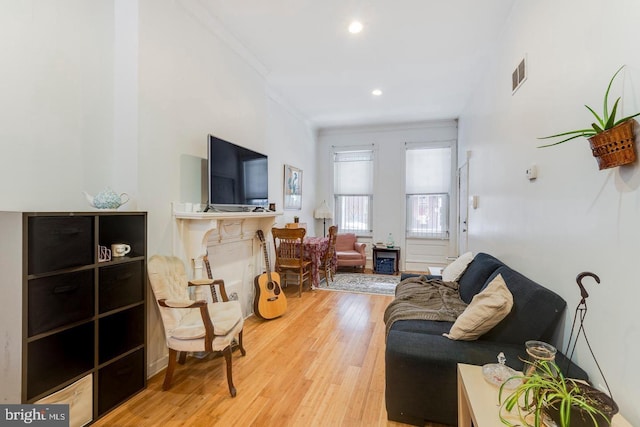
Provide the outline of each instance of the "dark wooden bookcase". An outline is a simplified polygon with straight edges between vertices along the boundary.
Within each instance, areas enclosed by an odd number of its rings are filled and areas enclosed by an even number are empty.
[[[92,380],[91,402],[94,421],[146,386],[146,294],[147,218],[145,212],[109,212],[19,212],[21,219],[22,250],[21,255],[22,266],[21,283],[12,284],[10,279],[0,279],[0,285],[4,288],[22,286],[21,301],[7,302],[21,305],[21,312],[22,336],[21,351],[11,353],[20,354],[21,366],[21,385],[18,403],[34,403],[89,376]],[[125,256],[107,261],[98,261],[98,245],[109,247],[115,243],[125,243],[131,245],[131,252]],[[0,215],[0,230],[15,219],[7,212]],[[3,256],[8,248],[0,246]]]

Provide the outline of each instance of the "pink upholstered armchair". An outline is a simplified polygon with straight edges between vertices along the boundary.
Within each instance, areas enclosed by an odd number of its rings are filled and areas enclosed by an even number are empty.
[[[367,260],[366,259],[365,248],[366,244],[357,242],[356,239],[356,235],[352,233],[337,234],[335,247],[337,259],[337,266],[340,267],[348,266],[353,267],[360,267],[363,271]]]

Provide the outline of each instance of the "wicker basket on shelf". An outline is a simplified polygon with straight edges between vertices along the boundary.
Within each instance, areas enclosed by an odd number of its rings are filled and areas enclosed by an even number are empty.
[[[634,137],[634,130],[635,120],[630,119],[604,132],[597,134],[590,138],[588,138],[593,155],[596,159],[600,170],[632,163],[636,160],[636,153]]]

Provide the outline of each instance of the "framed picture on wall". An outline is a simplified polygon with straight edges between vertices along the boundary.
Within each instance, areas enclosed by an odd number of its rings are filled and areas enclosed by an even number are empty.
[[[302,204],[302,170],[293,166],[284,164],[284,210],[301,210]]]

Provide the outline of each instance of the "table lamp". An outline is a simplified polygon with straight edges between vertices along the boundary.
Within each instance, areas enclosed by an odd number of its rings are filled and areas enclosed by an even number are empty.
[[[333,219],[333,212],[328,206],[325,199],[322,203],[314,212],[314,218],[319,219],[323,219],[323,236],[326,236],[326,219]]]

